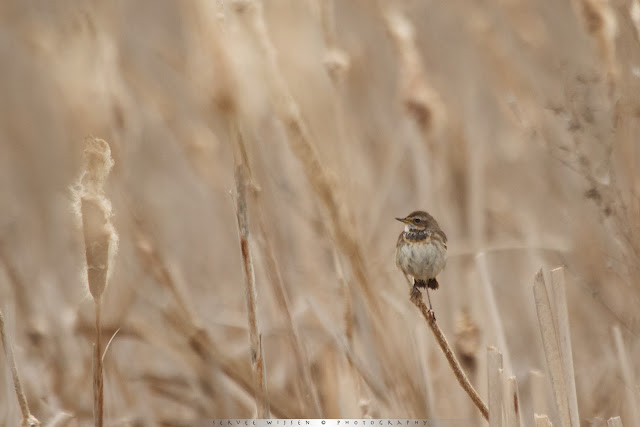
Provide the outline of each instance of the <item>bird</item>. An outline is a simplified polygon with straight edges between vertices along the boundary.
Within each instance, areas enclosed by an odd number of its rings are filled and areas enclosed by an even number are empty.
[[[447,237],[433,216],[424,211],[415,211],[403,218],[395,218],[405,224],[404,230],[399,235],[396,247],[396,265],[404,274],[413,278],[413,287],[411,293],[412,297],[420,294],[419,288],[425,288],[429,302],[429,309],[433,312],[428,290],[440,288],[436,276],[445,268],[447,259]]]

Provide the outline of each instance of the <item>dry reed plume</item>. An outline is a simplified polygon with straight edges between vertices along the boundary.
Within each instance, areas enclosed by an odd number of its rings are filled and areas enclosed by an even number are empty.
[[[94,420],[96,426],[101,427],[104,423],[104,385],[101,314],[103,294],[107,286],[112,267],[114,255],[117,249],[118,238],[111,220],[112,210],[110,201],[106,198],[104,188],[106,180],[113,165],[110,147],[106,141],[92,137],[85,139],[84,160],[84,167],[74,192],[74,203],[77,215],[81,218],[85,248],[87,279],[89,291],[93,299],[95,308],[95,341],[93,349],[93,374]]]

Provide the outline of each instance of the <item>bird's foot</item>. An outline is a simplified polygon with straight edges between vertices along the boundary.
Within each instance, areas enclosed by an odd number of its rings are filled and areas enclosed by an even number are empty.
[[[425,288],[428,286],[428,282],[424,280],[414,278],[414,287]]]

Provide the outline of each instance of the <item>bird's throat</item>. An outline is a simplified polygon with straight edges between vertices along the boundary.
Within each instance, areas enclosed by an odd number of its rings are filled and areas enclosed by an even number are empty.
[[[428,230],[405,229],[404,236],[405,240],[412,242],[418,242],[426,240],[429,236],[430,234]]]

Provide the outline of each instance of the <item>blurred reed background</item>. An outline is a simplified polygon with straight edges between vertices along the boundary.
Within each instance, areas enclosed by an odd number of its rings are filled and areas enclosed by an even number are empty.
[[[505,356],[505,374],[517,376],[523,426],[533,426],[533,410],[544,410],[558,426],[532,291],[536,271],[564,265],[581,426],[604,426],[609,417],[620,415],[625,426],[634,426],[638,387],[632,378],[640,360],[639,216],[640,6],[637,0],[518,1],[472,2],[334,0],[46,2],[9,0],[0,2],[0,304],[31,411],[43,424],[76,426],[92,424],[92,345],[95,340],[93,302],[87,291],[83,234],[72,210],[71,188],[80,173],[85,137],[92,135],[108,141],[115,164],[106,185],[120,242],[102,304],[102,347],[117,332],[104,357],[105,425],[187,425],[203,418],[255,417],[257,392],[251,365],[245,282],[237,224],[234,168],[246,168],[249,244],[255,272],[257,320],[270,416],[345,418],[382,417],[462,419],[473,425],[485,425],[455,380],[418,310],[409,302],[409,287],[394,263],[395,243],[402,226],[393,219],[420,208],[432,212],[449,237],[449,262],[431,296],[439,321],[481,396],[487,397],[487,346],[496,346]],[[0,369],[0,425],[17,425],[21,416],[8,369]],[[619,327],[622,346],[617,347],[612,328]],[[625,352],[631,367],[624,372],[620,359]]]

